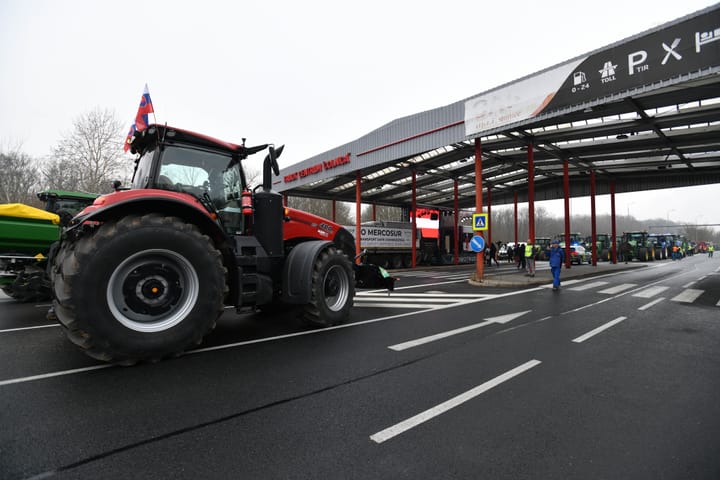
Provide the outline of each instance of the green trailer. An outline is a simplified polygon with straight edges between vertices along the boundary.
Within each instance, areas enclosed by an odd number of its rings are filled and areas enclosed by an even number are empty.
[[[49,278],[46,271],[48,257],[55,242],[59,240],[62,228],[78,213],[97,198],[98,194],[92,194],[59,190],[48,190],[37,194],[38,198],[45,203],[45,210],[18,203],[0,205],[0,289],[7,295],[19,301],[40,301],[49,299],[51,294]]]
[[[5,294],[20,301],[31,301],[49,298],[50,290],[45,273],[47,258],[52,244],[58,240],[60,235],[60,217],[56,214],[22,204],[2,204],[0,208],[0,287]]]

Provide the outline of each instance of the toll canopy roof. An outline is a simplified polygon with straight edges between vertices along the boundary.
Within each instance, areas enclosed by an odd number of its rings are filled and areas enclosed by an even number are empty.
[[[453,209],[454,183],[457,179],[459,208],[475,207],[475,143],[478,138],[482,149],[482,176],[484,189],[491,188],[493,205],[527,200],[528,158],[530,149],[534,157],[535,200],[562,199],[564,160],[568,162],[570,196],[590,195],[589,173],[596,172],[596,194],[607,194],[614,180],[616,193],[654,189],[720,183],[720,4],[472,97],[439,108],[397,119],[356,140],[283,169],[273,188],[288,195],[354,202],[357,173],[361,173],[362,203],[411,206],[412,172],[416,172],[416,204]]]

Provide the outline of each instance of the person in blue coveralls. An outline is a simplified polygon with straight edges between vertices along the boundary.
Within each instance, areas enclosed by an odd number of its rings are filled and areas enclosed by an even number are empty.
[[[558,291],[560,284],[560,274],[565,258],[565,251],[560,247],[557,239],[552,239],[549,251],[549,263],[553,279],[553,291]]]

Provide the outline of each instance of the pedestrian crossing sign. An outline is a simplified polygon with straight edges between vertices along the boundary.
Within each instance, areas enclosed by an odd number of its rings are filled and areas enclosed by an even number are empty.
[[[476,213],[472,215],[473,227],[473,231],[481,231],[488,230],[488,214],[484,213]]]

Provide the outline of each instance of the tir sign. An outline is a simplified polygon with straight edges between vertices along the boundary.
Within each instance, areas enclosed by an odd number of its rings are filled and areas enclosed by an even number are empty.
[[[488,215],[485,213],[477,213],[472,215],[473,227],[473,231],[481,231],[488,230]]]

